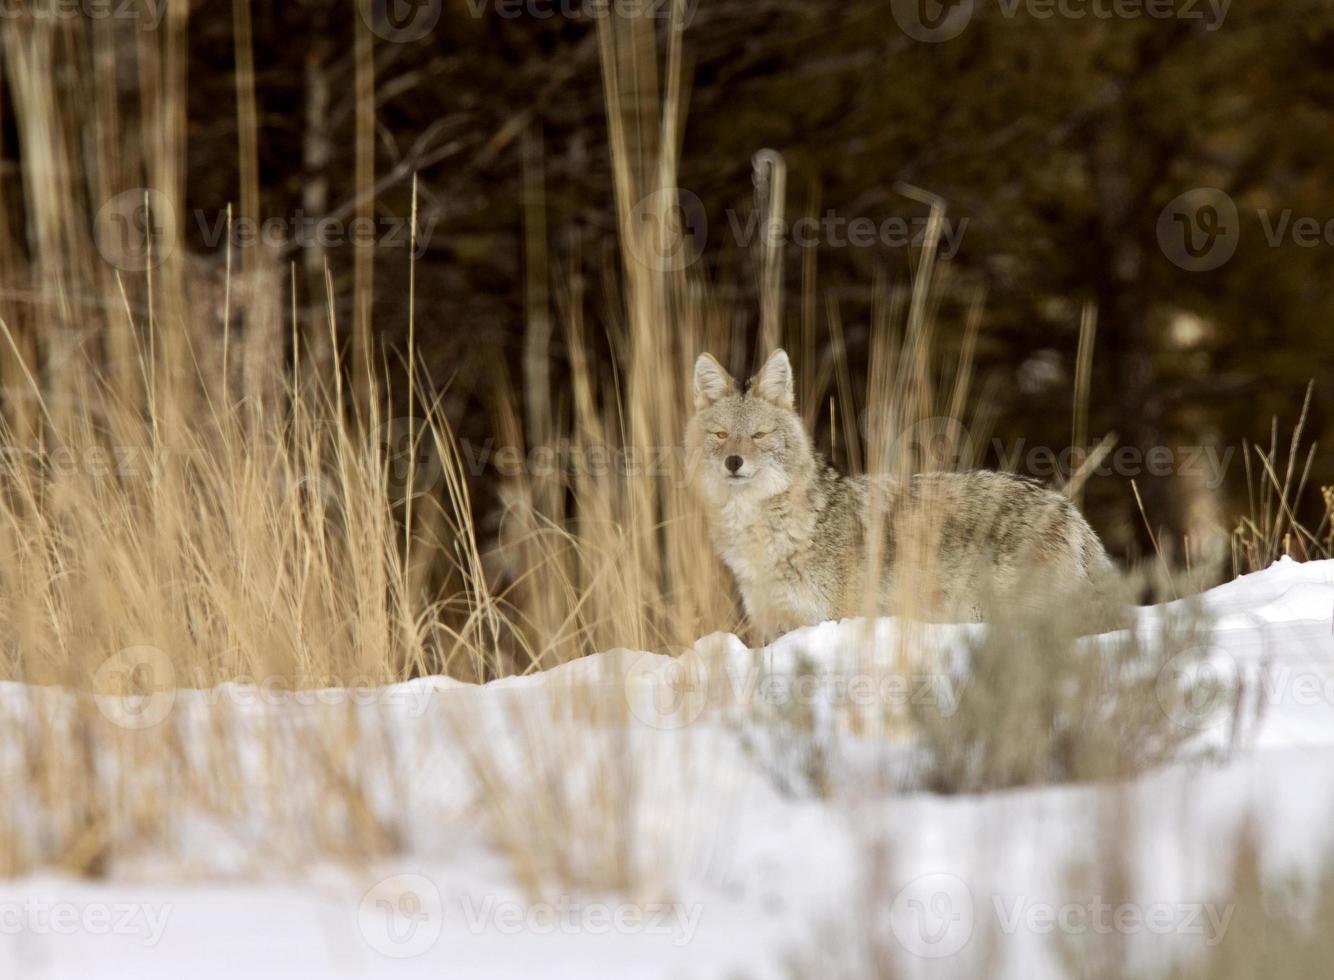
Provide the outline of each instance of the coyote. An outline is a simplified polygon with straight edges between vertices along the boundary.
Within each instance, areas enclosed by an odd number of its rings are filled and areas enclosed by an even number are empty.
[[[767,643],[789,629],[863,613],[868,605],[934,620],[980,620],[987,602],[1005,602],[1005,606],[1099,594],[1098,584],[1113,568],[1099,539],[1069,499],[1032,481],[993,471],[926,473],[905,480],[842,476],[817,454],[794,406],[793,373],[786,353],[778,349],[743,390],[707,352],[697,359],[694,375],[695,414],[687,425],[686,442],[692,482],[706,506],[715,547],[737,581],[749,620]],[[868,583],[867,570],[878,552],[880,573]],[[879,549],[869,547],[870,528],[881,528]]]

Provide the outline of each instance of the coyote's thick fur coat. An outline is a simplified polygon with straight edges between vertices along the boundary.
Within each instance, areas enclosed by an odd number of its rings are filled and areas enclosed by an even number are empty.
[[[1070,500],[1031,481],[992,471],[923,473],[905,481],[840,476],[817,454],[795,410],[792,373],[787,355],[780,349],[743,391],[715,359],[704,353],[696,363],[694,381],[695,412],[685,436],[693,483],[707,506],[715,547],[736,578],[751,623],[768,640],[791,628],[864,613],[868,606],[934,619],[980,619],[987,602],[1025,603],[1092,595],[1112,567],[1098,538]],[[881,527],[878,582],[867,582],[872,556],[869,529]]]

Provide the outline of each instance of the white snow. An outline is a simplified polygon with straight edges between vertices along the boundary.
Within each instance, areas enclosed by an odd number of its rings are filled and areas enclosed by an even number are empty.
[[[1230,865],[1241,834],[1252,833],[1266,880],[1315,879],[1334,864],[1334,564],[1282,562],[1203,596],[1213,623],[1206,669],[1244,680],[1255,715],[1242,745],[1221,763],[1194,754],[1126,784],[1066,785],[951,797],[844,783],[830,800],[793,788],[746,736],[737,703],[788,695],[803,660],[828,669],[874,629],[873,650],[892,651],[897,621],[828,623],[788,635],[764,651],[749,651],[734,636],[705,637],[684,660],[617,650],[537,675],[474,687],[435,677],[357,694],[358,710],[388,722],[393,751],[373,803],[399,817],[405,852],[386,862],[259,869],[247,863],[246,835],[202,819],[181,830],[187,878],[146,856],[95,882],[49,873],[0,883],[0,978],[423,977],[624,978],[870,976],[872,948],[905,977],[990,975],[1021,978],[1063,976],[1062,951],[1116,938],[1135,968],[1157,969],[1207,950],[1228,926]],[[544,819],[542,787],[555,778],[568,796],[556,834],[593,855],[619,835],[631,841],[644,884],[632,895],[548,886],[540,897],[527,895],[483,825],[477,782],[458,741],[464,730],[481,739],[516,796],[513,829]],[[235,747],[244,765],[256,767],[327,712],[346,710],[347,691],[283,695],[233,685],[210,692],[178,691],[169,709],[187,725],[205,725],[216,710],[240,711],[268,743]],[[567,693],[600,683],[630,704],[627,723],[571,715]],[[682,686],[694,658],[725,663],[731,680],[723,697]],[[596,796],[618,778],[634,784],[636,802],[610,826],[598,822]],[[61,704],[65,691],[0,685],[0,711]],[[912,744],[910,732],[847,742],[888,766]],[[1115,895],[1080,875],[1113,859],[1126,861],[1128,879]],[[897,704],[933,682],[929,673],[867,696]],[[942,652],[974,627],[927,627]],[[283,777],[300,796],[302,761],[293,757]],[[1218,725],[1204,721],[1199,744],[1220,744]],[[1140,628],[1149,631],[1166,610],[1142,610]],[[18,750],[0,746],[0,778]]]

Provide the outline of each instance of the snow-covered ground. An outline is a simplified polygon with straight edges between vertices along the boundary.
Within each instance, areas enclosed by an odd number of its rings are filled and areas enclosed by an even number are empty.
[[[727,710],[679,684],[684,661],[617,650],[536,676],[473,687],[431,678],[374,692],[366,708],[391,717],[395,751],[375,806],[400,813],[404,854],[354,870],[324,865],[262,876],[244,867],[241,845],[217,828],[183,828],[194,874],[184,881],[144,860],[99,883],[48,874],[0,883],[0,978],[539,977],[683,978],[872,976],[875,957],[903,976],[1012,976],[1063,976],[1063,956],[1115,938],[1133,966],[1149,971],[1207,951],[1229,928],[1232,860],[1243,833],[1251,833],[1267,880],[1315,879],[1334,863],[1334,563],[1284,562],[1205,594],[1213,625],[1206,669],[1246,680],[1249,708],[1243,742],[1222,764],[1192,753],[1129,784],[1058,786],[949,797],[842,785],[831,800],[790,789]],[[531,783],[535,809],[554,771],[575,786],[563,833],[610,851],[609,835],[631,840],[643,884],[636,896],[548,887],[538,901],[527,894],[483,827],[476,777],[457,741],[464,729],[486,746],[507,786]],[[747,651],[734,637],[706,637],[693,655],[724,658],[733,678],[731,698],[772,698],[758,674],[791,678],[798,656],[826,661],[865,640],[868,624],[847,621],[795,632],[763,652]],[[560,693],[592,681],[624,693],[631,711],[624,725],[562,715]],[[329,710],[319,698],[285,704],[236,689],[222,691],[228,705],[269,719]],[[610,831],[594,819],[610,772],[633,784],[635,802]],[[216,692],[179,692],[166,708],[203,725],[221,696]],[[879,699],[953,696],[939,676],[869,693]],[[1196,731],[1195,748],[1222,742],[1223,719],[1188,713],[1172,721]],[[881,620],[870,648],[889,651],[897,622]],[[1115,890],[1088,870],[1116,864],[1127,869]],[[61,696],[6,685],[0,700]],[[943,649],[969,627],[930,627]],[[888,759],[912,739],[902,732],[879,742]],[[515,831],[552,814],[513,814]],[[1163,608],[1142,610],[1141,628],[1150,629]],[[300,763],[286,777],[299,787]]]

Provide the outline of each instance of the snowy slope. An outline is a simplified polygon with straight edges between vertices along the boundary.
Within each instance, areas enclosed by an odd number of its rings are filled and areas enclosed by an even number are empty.
[[[681,661],[624,651],[606,653],[538,676],[505,680],[480,688],[430,678],[378,691],[368,709],[391,715],[400,779],[388,772],[380,805],[402,813],[406,855],[361,869],[319,867],[257,879],[228,835],[213,828],[184,828],[197,878],[175,882],[147,862],[101,884],[48,875],[0,883],[0,978],[355,977],[696,977],[869,976],[871,957],[887,957],[902,976],[970,976],[986,962],[1002,977],[1062,976],[1060,949],[1110,933],[1125,944],[1131,962],[1146,968],[1205,951],[1227,927],[1230,854],[1249,827],[1267,877],[1314,876],[1334,861],[1334,563],[1282,563],[1205,595],[1214,623],[1207,665],[1221,676],[1243,677],[1256,717],[1241,748],[1222,766],[1191,758],[1126,785],[1059,786],[962,797],[875,793],[841,795],[838,803],[786,792],[746,746],[726,708],[667,685],[680,679]],[[515,717],[549,717],[561,688],[591,682],[624,691],[632,708],[629,726],[561,724],[591,760],[625,760],[641,795],[628,831],[658,882],[640,897],[582,892],[532,901],[476,827],[476,782],[457,749],[457,718],[466,716],[517,785],[542,769],[543,727],[517,734]],[[846,622],[797,631],[761,653],[746,650],[735,637],[706,637],[694,655],[724,658],[742,696],[753,696],[757,662],[773,675],[792,675],[799,657],[830,661],[865,635],[868,623]],[[1115,897],[1079,882],[1079,870],[1106,862],[1113,854],[1133,871]],[[287,720],[329,709],[319,703],[266,700],[246,710]],[[173,709],[204,725],[219,692],[180,692]],[[601,769],[582,766],[567,744],[565,776],[593,795]],[[898,623],[875,622],[876,649],[889,649]],[[7,685],[0,701],[61,697]],[[971,627],[931,627],[943,650]],[[1150,629],[1165,610],[1143,609],[1141,628]],[[227,704],[250,703],[233,690]]]

